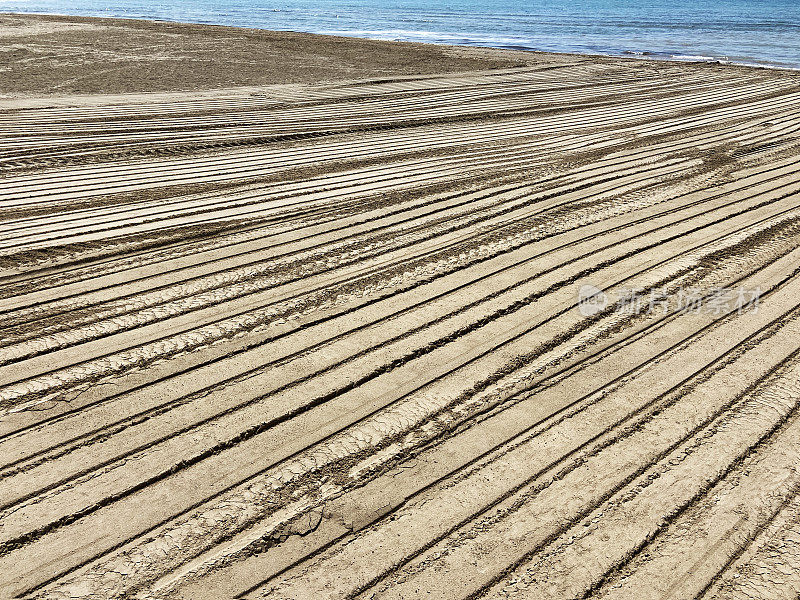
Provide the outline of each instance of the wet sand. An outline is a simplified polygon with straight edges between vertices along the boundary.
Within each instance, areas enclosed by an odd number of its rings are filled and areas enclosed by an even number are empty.
[[[326,81],[403,76],[521,66],[544,63],[549,59],[527,53],[394,42],[386,42],[299,33],[135,20],[0,14],[0,53],[3,77],[0,92],[5,95],[34,95],[109,94],[158,91],[199,90],[245,86],[318,83]]]

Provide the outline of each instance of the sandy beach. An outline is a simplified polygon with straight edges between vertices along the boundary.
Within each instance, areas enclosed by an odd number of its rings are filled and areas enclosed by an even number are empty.
[[[0,598],[366,600],[796,598],[800,585],[800,73],[786,70],[388,42],[212,26],[71,17],[0,15],[0,571]]]

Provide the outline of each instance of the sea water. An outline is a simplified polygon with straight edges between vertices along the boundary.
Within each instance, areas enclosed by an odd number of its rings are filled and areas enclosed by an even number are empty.
[[[729,62],[800,68],[800,0],[445,0],[437,2],[419,0],[145,0],[0,0],[0,12],[23,12],[153,19],[241,26],[383,39],[549,51]]]

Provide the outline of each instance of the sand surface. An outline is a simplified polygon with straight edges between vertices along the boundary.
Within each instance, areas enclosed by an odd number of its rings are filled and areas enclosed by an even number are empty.
[[[546,61],[523,52],[505,52],[476,48],[460,48],[399,42],[395,43],[298,33],[134,20],[0,14],[0,95],[27,95],[110,94],[150,91],[201,90],[248,85],[303,84],[346,79],[375,78],[521,66]]]
[[[187,599],[567,599],[797,598],[800,582],[800,74],[756,69],[422,46],[205,27],[98,20],[2,16],[0,38],[7,78],[0,80],[0,582],[0,597]]]

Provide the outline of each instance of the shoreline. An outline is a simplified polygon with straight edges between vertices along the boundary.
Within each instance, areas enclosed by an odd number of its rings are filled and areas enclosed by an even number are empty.
[[[569,56],[618,58],[623,59],[662,61],[695,64],[715,64],[786,71],[800,71],[800,65],[792,66],[782,63],[773,62],[755,57],[750,57],[751,62],[745,60],[727,60],[699,55],[680,55],[658,50],[638,51],[625,50],[602,52],[581,52],[559,51],[512,45],[496,45],[492,42],[459,44],[435,41],[424,42],[418,40],[359,35],[355,32],[349,33],[344,31],[333,33],[325,31],[310,31],[290,29],[276,29],[253,26],[233,25],[211,22],[157,18],[142,16],[114,16],[74,15],[60,13],[32,12],[0,12],[0,17],[9,15],[18,16],[32,16],[83,19],[113,20],[214,27],[221,27],[239,30],[253,30],[277,33],[290,33],[329,37],[366,40],[382,42],[404,43],[463,48],[476,48],[509,52],[523,52]]]
[[[518,45],[504,45],[491,42],[458,44],[441,41],[425,41],[374,36],[360,35],[355,31],[351,33],[343,30],[334,32],[322,31],[311,31],[291,29],[275,29],[255,26],[235,25],[212,22],[185,20],[176,20],[143,16],[120,16],[74,15],[59,13],[35,12],[0,12],[0,19],[4,16],[31,16],[79,19],[113,20],[214,27],[223,27],[238,30],[252,30],[279,33],[292,33],[351,39],[464,48],[477,48],[504,51],[575,56],[602,57],[687,63],[701,63],[726,65],[786,71],[800,71],[800,64],[793,66],[756,57],[750,57],[741,60],[716,58],[712,56],[676,54],[660,50],[633,51],[629,50],[590,51],[580,52],[549,50]],[[422,34],[428,32],[412,32]]]
[[[275,83],[300,83],[366,79],[384,76],[408,76],[538,65],[548,61],[627,61],[783,72],[798,72],[800,68],[774,64],[759,64],[714,60],[698,60],[653,54],[576,53],[479,45],[464,45],[429,42],[378,39],[353,35],[340,35],[132,17],[106,17],[32,13],[0,13],[0,50],[9,60],[6,89],[0,87],[0,96],[5,98],[60,93],[55,89],[47,91],[20,82],[42,79],[30,62],[36,55],[36,49],[19,48],[43,36],[57,49],[59,37],[68,38],[70,33],[86,34],[63,45],[75,55],[74,48],[83,46],[83,54],[75,59],[94,69],[108,71],[127,61],[125,68],[132,72],[126,85],[117,85],[95,78],[94,83],[70,85],[70,80],[92,80],[88,73],[52,74],[53,79],[62,80],[57,86],[71,95],[157,91],[188,91],[265,84],[270,78],[255,75],[233,63],[227,74],[210,75],[207,82],[177,81],[175,87],[157,83],[148,86],[144,79],[158,80],[157,75],[142,65],[150,60],[153,68],[164,67],[185,70],[193,67],[187,53],[202,63],[224,62],[237,53],[241,63],[253,63],[255,59],[269,60],[269,51],[296,53],[296,62],[309,73],[275,73]],[[115,42],[93,34],[110,28],[131,38]],[[69,59],[68,54],[48,57],[60,70]],[[193,38],[180,50],[169,47],[176,37]],[[228,41],[227,48],[201,48],[213,39]],[[133,49],[136,61],[115,56],[110,59],[100,54],[123,54]],[[331,63],[342,63],[343,45],[353,56],[345,58],[342,69],[329,68]],[[141,56],[143,48],[158,48],[163,55]],[[14,20],[24,22],[17,34],[7,23]],[[262,57],[257,56],[265,44],[274,46]],[[14,64],[15,53],[26,52],[21,60]],[[61,31],[57,26],[47,31],[47,24],[65,24]],[[241,48],[230,42],[243,36]],[[142,81],[140,86],[133,85],[133,80]],[[2,47],[11,40],[11,47]],[[170,52],[178,57],[176,63]],[[313,69],[307,65],[317,62]]]

